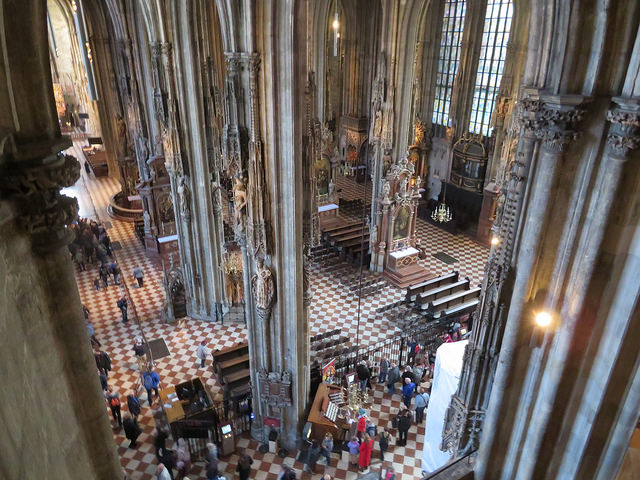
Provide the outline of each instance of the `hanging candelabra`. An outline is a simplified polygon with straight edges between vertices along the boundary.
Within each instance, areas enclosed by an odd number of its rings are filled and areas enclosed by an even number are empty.
[[[442,202],[434,209],[431,215],[431,219],[438,223],[446,223],[452,220],[452,215],[450,209],[446,204],[446,183],[445,181],[444,186]]]

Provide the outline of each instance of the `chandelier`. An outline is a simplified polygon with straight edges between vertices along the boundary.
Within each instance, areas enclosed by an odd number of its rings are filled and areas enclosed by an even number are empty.
[[[436,222],[440,223],[444,223],[448,222],[452,220],[452,216],[449,207],[444,203],[440,203],[433,211],[431,215],[431,219]]]

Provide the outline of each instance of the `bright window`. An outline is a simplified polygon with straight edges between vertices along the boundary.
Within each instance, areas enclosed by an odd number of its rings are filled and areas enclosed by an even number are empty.
[[[432,123],[439,125],[447,126],[449,122],[449,114],[453,84],[459,65],[466,4],[466,0],[446,0],[445,5],[437,75],[436,80],[434,105]]]
[[[484,28],[471,112],[469,131],[473,133],[489,136],[491,132],[491,118],[494,108],[503,73],[513,13],[513,7],[510,0],[488,0]]]

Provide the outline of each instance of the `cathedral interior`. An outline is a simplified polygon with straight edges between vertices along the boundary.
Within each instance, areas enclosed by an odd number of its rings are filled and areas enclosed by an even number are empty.
[[[640,1],[627,0],[0,0],[0,408],[5,434],[0,442],[0,479],[326,478],[467,480],[640,479]],[[360,431],[360,417],[375,424],[373,454],[367,462],[364,434],[356,466],[351,464],[347,442]],[[403,442],[399,438],[405,405],[415,416]],[[389,385],[394,365],[411,375]],[[391,437],[384,459],[380,457],[382,430]],[[430,394],[426,407],[418,406],[419,391]],[[246,455],[252,459],[249,473],[240,472]],[[147,384],[154,371],[160,384]]]

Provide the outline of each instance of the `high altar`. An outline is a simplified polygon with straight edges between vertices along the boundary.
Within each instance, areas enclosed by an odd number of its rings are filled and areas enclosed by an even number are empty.
[[[421,182],[420,176],[415,176],[416,166],[407,155],[389,168],[383,181],[381,192],[378,199],[379,209],[376,223],[371,234],[371,269],[379,272],[383,272],[390,282],[397,286],[402,288],[433,276],[417,263],[419,251],[416,247],[415,234],[418,202],[421,197],[419,190]]]

